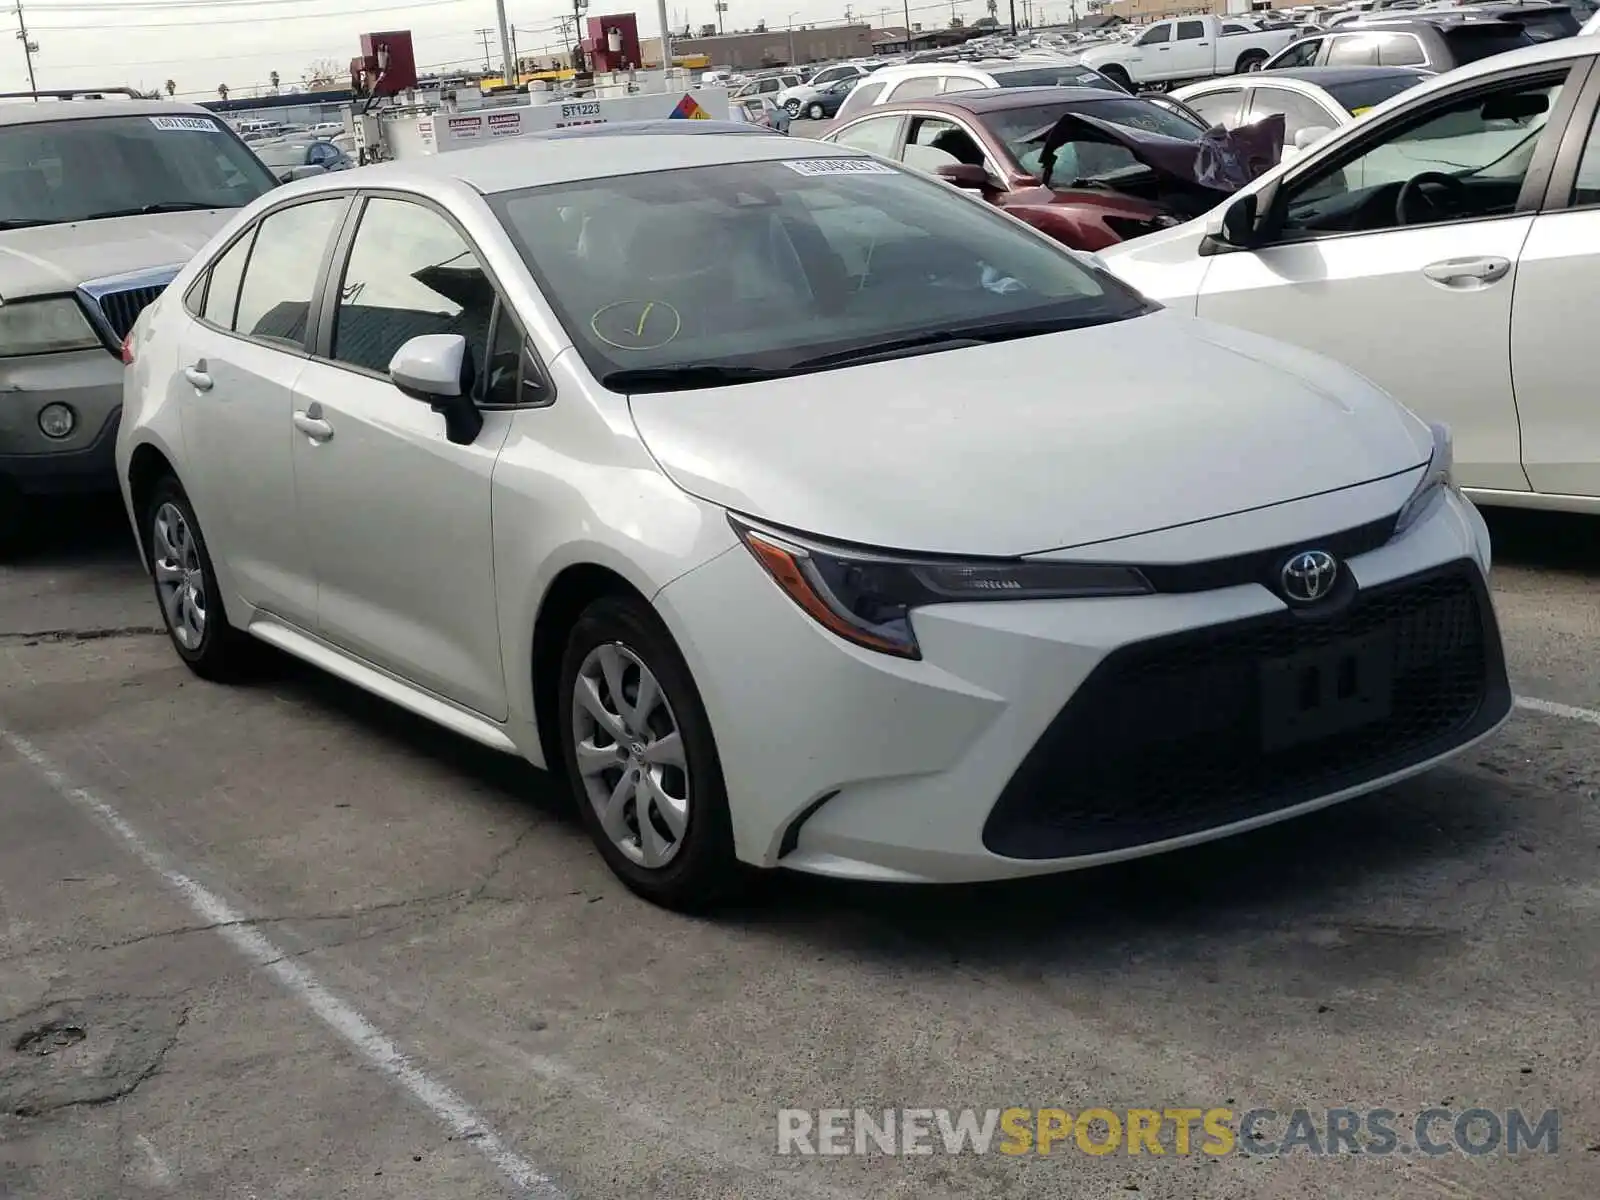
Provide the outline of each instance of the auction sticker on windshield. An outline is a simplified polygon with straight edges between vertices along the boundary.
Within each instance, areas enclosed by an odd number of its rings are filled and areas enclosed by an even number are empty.
[[[782,164],[797,173],[808,176],[874,174],[894,174],[896,169],[871,159],[859,158],[820,158],[805,160],[787,160]]]
[[[186,116],[151,116],[149,119],[156,128],[171,131],[220,132],[220,126],[209,118]]]

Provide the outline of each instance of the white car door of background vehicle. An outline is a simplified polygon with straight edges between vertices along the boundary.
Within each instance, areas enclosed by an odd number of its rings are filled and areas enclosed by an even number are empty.
[[[1600,406],[1593,387],[1593,349],[1589,344],[1600,299],[1600,117],[1586,118],[1600,92],[1600,73],[1594,73],[1566,136],[1547,198],[1547,210],[1535,219],[1519,264],[1513,310],[1511,344],[1513,378],[1523,440],[1523,461],[1533,489],[1540,493],[1600,497]]]
[[[298,512],[292,463],[292,387],[307,363],[305,340],[312,293],[323,255],[350,202],[342,196],[297,204],[271,212],[212,265],[204,294],[188,293],[192,316],[180,341],[180,357],[173,385],[185,394],[181,420],[188,451],[185,482],[213,546],[224,548],[234,584],[247,602],[296,623],[310,624],[315,618],[315,587]]]
[[[1208,36],[1206,23],[1198,19],[1185,19],[1176,21],[1170,52],[1164,65],[1172,78],[1184,78],[1211,74],[1216,66],[1216,49],[1212,39]]]
[[[341,277],[329,361],[311,361],[295,386],[294,411],[301,430],[294,437],[294,475],[318,582],[317,630],[324,639],[427,690],[493,719],[505,719],[507,703],[495,598],[490,478],[510,426],[511,413],[485,411],[483,431],[470,446],[449,442],[444,419],[427,404],[399,392],[386,373],[394,353],[413,336],[452,332],[465,336],[478,380],[485,378],[495,290],[457,227],[432,208],[411,200],[377,197],[366,201]]]
[[[1528,491],[1511,376],[1509,337],[1515,267],[1534,219],[1528,195],[1537,191],[1572,102],[1573,89],[1562,85],[1570,64],[1547,65],[1459,92],[1372,129],[1370,136],[1284,180],[1273,208],[1283,219],[1261,249],[1215,255],[1202,283],[1196,313],[1318,350],[1357,369],[1416,411],[1453,427],[1460,481],[1468,487]]]

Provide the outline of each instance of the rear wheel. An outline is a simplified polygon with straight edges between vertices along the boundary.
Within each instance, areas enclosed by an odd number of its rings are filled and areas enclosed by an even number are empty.
[[[1258,50],[1251,50],[1241,54],[1236,64],[1236,73],[1245,73],[1259,71],[1267,59],[1265,52]]]
[[[708,718],[686,664],[654,612],[641,601],[612,596],[595,602],[580,616],[569,637],[562,663],[559,719],[565,764],[587,829],[611,870],[635,893],[666,908],[700,910],[730,895],[743,873],[735,857],[726,792]]]
[[[197,676],[217,682],[227,682],[247,675],[255,648],[252,639],[229,625],[210,554],[189,500],[176,479],[168,475],[156,483],[147,506],[143,530],[156,594],[166,628],[176,653]]]
[[[820,120],[825,119],[826,115],[824,108],[820,103],[814,103],[809,106],[807,116],[813,120]]]

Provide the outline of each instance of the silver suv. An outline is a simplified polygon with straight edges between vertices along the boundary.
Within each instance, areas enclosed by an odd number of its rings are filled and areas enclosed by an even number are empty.
[[[225,124],[201,107],[143,98],[124,88],[94,92],[45,92],[0,96],[0,548],[21,528],[30,497],[115,488],[114,449],[122,392],[122,343],[138,315],[235,210],[277,186],[278,180]]]

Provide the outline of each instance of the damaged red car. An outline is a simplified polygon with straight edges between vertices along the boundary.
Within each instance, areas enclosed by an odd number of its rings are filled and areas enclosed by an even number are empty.
[[[1213,126],[1171,97],[1120,95],[1096,89],[1051,87],[977,90],[874,107],[828,130],[820,140],[852,146],[939,176],[957,186],[978,192],[991,202],[1073,249],[1092,251],[1184,222],[1213,208],[1239,187],[1279,161],[1284,137],[1281,116],[1230,131]]]

